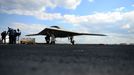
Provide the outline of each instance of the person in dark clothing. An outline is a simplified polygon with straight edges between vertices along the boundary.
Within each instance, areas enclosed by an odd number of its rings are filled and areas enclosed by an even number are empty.
[[[13,30],[13,38],[12,36],[13,43],[11,44],[16,44],[16,40],[17,34],[16,30]]]
[[[14,36],[13,29],[8,27],[8,31],[9,39],[9,44],[13,44],[13,38]]]
[[[2,43],[6,43],[6,35],[7,35],[6,31],[3,31],[1,34],[2,39]]]
[[[45,38],[47,44],[51,43],[50,42],[50,34],[48,32]]]

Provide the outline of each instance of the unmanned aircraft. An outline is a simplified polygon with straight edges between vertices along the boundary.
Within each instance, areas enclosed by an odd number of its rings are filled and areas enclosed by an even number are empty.
[[[55,44],[55,42],[56,40],[54,39],[59,38],[64,38],[68,37],[68,39],[69,39],[71,44],[74,44],[74,39],[73,38],[74,36],[85,35],[98,36],[107,36],[103,34],[96,34],[84,33],[80,33],[76,32],[68,31],[62,29],[58,26],[51,26],[51,28],[46,28],[41,31],[40,32],[36,34],[30,34],[25,36],[31,36],[42,35],[46,35],[45,39],[47,44],[52,43],[50,44]]]

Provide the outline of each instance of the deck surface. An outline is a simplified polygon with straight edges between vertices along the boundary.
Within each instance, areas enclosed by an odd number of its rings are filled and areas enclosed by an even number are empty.
[[[39,44],[31,45],[2,45],[1,43],[0,48],[0,75],[134,75],[134,46],[132,45],[88,45],[73,45],[75,46],[62,44],[56,45],[41,45],[43,44],[37,45]]]

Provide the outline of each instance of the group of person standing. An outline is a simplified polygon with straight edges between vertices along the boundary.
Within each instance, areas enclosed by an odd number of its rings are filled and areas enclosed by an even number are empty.
[[[6,37],[8,34],[9,38],[9,44],[16,44],[16,38],[19,42],[19,37],[21,34],[20,30],[19,29],[15,30],[17,29],[14,29],[8,27],[8,31],[3,31],[1,34],[2,39],[2,43],[6,43]]]

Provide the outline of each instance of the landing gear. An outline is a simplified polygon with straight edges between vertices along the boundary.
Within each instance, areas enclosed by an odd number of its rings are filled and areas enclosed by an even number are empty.
[[[70,41],[73,46],[75,41],[73,39],[72,41]]]
[[[75,41],[73,40],[73,36],[70,36],[69,39],[71,44],[74,45]]]

